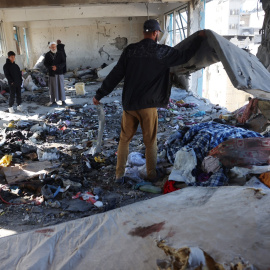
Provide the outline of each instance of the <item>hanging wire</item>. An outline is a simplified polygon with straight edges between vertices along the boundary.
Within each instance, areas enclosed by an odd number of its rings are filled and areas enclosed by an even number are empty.
[[[149,3],[145,3],[145,7],[146,6],[148,21],[149,19]]]

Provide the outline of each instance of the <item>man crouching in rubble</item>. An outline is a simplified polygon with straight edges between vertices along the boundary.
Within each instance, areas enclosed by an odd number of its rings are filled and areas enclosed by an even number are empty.
[[[45,57],[44,64],[48,70],[49,74],[49,89],[50,95],[51,107],[56,107],[57,105],[57,101],[61,100],[62,102],[62,106],[66,105],[65,101],[66,99],[64,85],[64,68],[66,65],[66,59],[63,53],[64,52],[57,51],[57,47],[56,42],[51,42],[49,45],[50,51],[46,53]]]
[[[121,80],[125,78],[122,98],[123,110],[120,139],[118,150],[116,173],[116,182],[120,183],[124,181],[125,167],[129,151],[129,144],[137,129],[139,122],[142,129],[144,143],[146,147],[146,157],[147,181],[154,181],[158,178],[156,170],[157,160],[157,141],[158,119],[157,107],[166,107],[169,101],[170,96],[169,77],[170,67],[176,66],[187,62],[194,54],[198,49],[205,35],[205,31],[200,31],[193,44],[186,51],[179,51],[169,46],[157,44],[158,38],[161,31],[159,23],[155,20],[149,20],[144,23],[144,39],[137,43],[129,45],[123,52],[117,64],[104,81],[100,89],[98,89],[92,102],[97,106],[102,98],[112,92]]]
[[[10,91],[9,106],[9,110],[10,114],[15,112],[13,107],[16,96],[17,108],[18,110],[22,112],[23,108],[21,104],[22,100],[21,99],[21,86],[23,81],[22,76],[22,74],[19,67],[15,62],[15,54],[13,51],[9,51],[8,54],[8,58],[6,59],[6,63],[3,67],[4,73],[8,81]]]

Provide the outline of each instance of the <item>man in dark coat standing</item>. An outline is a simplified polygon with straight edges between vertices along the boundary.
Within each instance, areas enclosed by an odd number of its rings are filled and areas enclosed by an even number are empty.
[[[19,111],[23,111],[23,108],[21,104],[21,94],[22,76],[19,66],[15,63],[15,54],[13,51],[9,51],[8,54],[8,58],[6,59],[6,63],[3,67],[4,73],[8,81],[10,91],[9,106],[9,110],[10,114],[15,112],[13,107],[16,96],[17,108]]]
[[[46,53],[45,57],[44,64],[48,70],[49,74],[49,89],[50,93],[51,105],[49,106],[53,107],[57,106],[57,101],[61,100],[63,106],[66,105],[65,101],[66,99],[64,85],[64,68],[66,64],[66,60],[64,55],[63,52],[57,50],[56,42],[51,42],[49,45],[50,51]]]
[[[125,78],[122,97],[123,110],[120,139],[117,155],[116,178],[116,182],[120,183],[124,181],[125,167],[129,151],[129,144],[132,138],[135,134],[138,126],[140,123],[143,134],[143,138],[146,148],[146,155],[147,181],[154,181],[159,178],[156,171],[157,157],[157,140],[158,120],[157,107],[166,107],[169,101],[170,95],[169,81],[170,67],[177,66],[189,61],[199,48],[203,40],[206,36],[204,31],[199,32],[194,42],[189,48],[184,51],[179,51],[169,46],[156,44],[161,31],[159,23],[155,20],[147,20],[144,25],[144,39],[137,43],[128,45],[123,52],[117,64],[106,78],[93,99],[93,103],[97,106],[102,98],[111,93],[121,80]]]
[[[63,52],[63,53],[66,59],[66,56],[67,58],[65,51],[65,44],[62,44],[61,40],[57,40],[57,51],[59,51]],[[66,64],[63,70],[64,75],[67,71]]]

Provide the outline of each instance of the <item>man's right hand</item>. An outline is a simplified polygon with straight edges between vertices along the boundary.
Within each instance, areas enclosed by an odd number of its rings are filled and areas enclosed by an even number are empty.
[[[100,103],[94,96],[93,98],[93,104],[95,105],[99,105]]]

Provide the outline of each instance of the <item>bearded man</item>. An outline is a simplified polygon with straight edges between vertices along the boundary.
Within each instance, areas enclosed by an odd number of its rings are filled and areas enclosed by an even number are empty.
[[[62,102],[62,106],[66,105],[65,101],[66,99],[64,85],[64,68],[66,65],[66,59],[62,51],[57,51],[57,46],[56,42],[51,42],[49,45],[50,51],[46,53],[45,57],[44,64],[48,70],[49,76],[49,85],[50,99],[51,103],[50,106],[52,107],[57,107],[57,103],[60,99]]]

